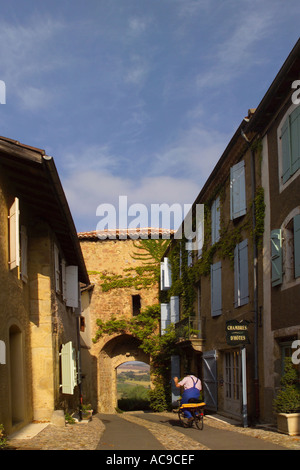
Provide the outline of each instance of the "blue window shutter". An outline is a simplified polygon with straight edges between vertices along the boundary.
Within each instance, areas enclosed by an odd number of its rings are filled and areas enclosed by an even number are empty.
[[[221,262],[218,262],[212,265],[211,266],[211,313],[212,317],[220,315],[222,312],[222,293],[221,270]]]
[[[284,184],[290,177],[291,175],[290,152],[290,134],[289,117],[284,123],[281,130],[281,135],[282,157],[282,180]]]
[[[169,326],[170,322],[170,307],[169,303],[161,303],[161,335],[163,335],[164,334],[167,327]]]
[[[171,296],[170,301],[170,319],[171,323],[177,323],[179,320],[179,297],[177,296]]]
[[[211,221],[212,227],[211,225],[212,239],[212,244],[214,244],[219,241],[220,235],[220,197],[216,197],[218,198],[214,200],[212,204],[211,211]]]
[[[300,215],[294,216],[294,256],[295,274],[295,278],[300,277]]]
[[[176,377],[180,378],[180,356],[176,355],[172,355],[171,358],[171,383],[172,399],[172,403],[176,402],[180,397],[180,389],[175,386],[173,378]]]
[[[231,213],[231,220],[246,214],[246,200],[245,177],[245,164],[243,160],[235,165],[230,169],[230,191]]]
[[[275,229],[271,231],[271,252],[272,274],[272,286],[278,285],[282,283],[282,240],[281,229]]]
[[[244,239],[240,244],[236,245],[234,252],[234,269],[235,291],[235,307],[238,307],[247,304],[249,301],[248,276],[248,241]]]
[[[291,150],[291,174],[293,174],[299,169],[300,165],[300,110],[299,105],[293,112],[290,117],[290,136],[291,142],[290,140]]]

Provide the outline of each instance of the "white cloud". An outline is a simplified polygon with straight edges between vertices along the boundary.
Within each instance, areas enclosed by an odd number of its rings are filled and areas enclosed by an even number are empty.
[[[60,31],[64,29],[64,25],[52,17],[38,18],[34,16],[26,25],[17,23],[11,24],[2,20],[0,23],[0,36],[1,76],[5,81],[9,90],[10,96],[16,96],[22,107],[30,110],[37,109],[46,108],[49,104],[57,95],[57,90],[52,90],[46,86],[42,79],[43,77],[47,79],[47,75],[50,72],[59,68],[65,67],[67,61],[62,59],[56,49],[51,50],[51,41],[56,39]]]
[[[221,34],[222,40],[216,48],[215,52],[212,56],[213,61],[211,66],[207,67],[206,71],[201,71],[197,78],[197,84],[200,89],[207,87],[219,87],[220,91],[224,89],[220,86],[238,77],[249,69],[260,63],[261,59],[256,46],[261,40],[270,35],[275,28],[277,10],[267,8],[262,10],[262,8],[256,9],[249,4],[249,10],[246,1],[244,11],[231,19],[231,29],[226,22],[227,27],[222,32],[222,24],[221,27]]]

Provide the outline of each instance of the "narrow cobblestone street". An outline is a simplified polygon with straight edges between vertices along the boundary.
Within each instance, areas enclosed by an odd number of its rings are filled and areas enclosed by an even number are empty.
[[[138,450],[149,449],[147,445],[134,447],[139,442],[136,436],[142,437],[146,429],[158,444],[154,450],[176,450],[181,451],[220,450],[224,449],[231,450],[300,450],[300,438],[281,434],[277,432],[259,428],[243,428],[209,416],[205,417],[204,427],[202,431],[195,429],[185,429],[178,425],[177,416],[173,413],[156,413],[130,412],[117,415],[106,415],[100,419],[102,415],[95,415],[91,421],[86,423],[68,424],[62,428],[50,424],[33,437],[26,439],[19,439],[13,436],[8,441],[9,448],[19,450],[108,450]],[[116,421],[120,432],[124,431],[125,438],[122,442],[121,448],[117,441],[118,437],[115,433],[116,441],[112,442],[103,441],[103,436],[111,421]],[[125,426],[125,422],[133,424],[132,428]],[[204,442],[210,442],[209,446]]]

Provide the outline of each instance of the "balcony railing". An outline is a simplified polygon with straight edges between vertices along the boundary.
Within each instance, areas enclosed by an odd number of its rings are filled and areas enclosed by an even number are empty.
[[[175,328],[176,342],[179,343],[185,343],[188,341],[191,343],[194,349],[201,351],[203,344],[204,340],[203,335],[203,318],[201,323],[200,320],[193,316],[189,316],[174,324]]]

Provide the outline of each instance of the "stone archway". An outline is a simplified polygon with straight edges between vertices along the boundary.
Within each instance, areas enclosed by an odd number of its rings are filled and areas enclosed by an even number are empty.
[[[117,374],[116,370],[118,366],[127,361],[141,361],[150,364],[150,355],[143,352],[139,347],[139,341],[131,335],[123,334],[108,340],[102,348],[99,355],[99,359],[98,398],[98,410],[103,413],[115,413],[117,405]]]

